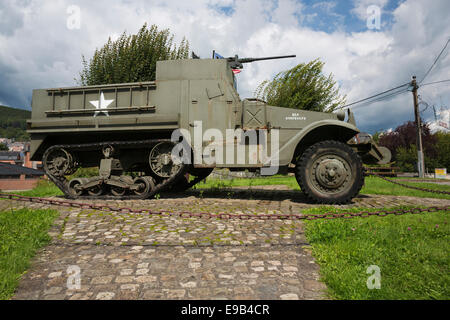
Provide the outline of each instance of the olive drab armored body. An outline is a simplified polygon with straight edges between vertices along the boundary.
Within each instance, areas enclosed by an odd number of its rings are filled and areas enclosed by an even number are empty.
[[[293,171],[303,193],[316,202],[325,203],[346,203],[358,194],[365,181],[361,157],[383,164],[390,160],[389,150],[380,148],[358,130],[352,112],[322,113],[270,106],[266,102],[256,99],[241,100],[236,89],[235,71],[243,68],[243,64],[261,60],[284,58],[289,56],[250,59],[231,58],[158,61],[155,81],[134,83],[34,90],[32,98],[32,119],[28,121],[28,131],[31,136],[32,160],[42,161],[46,175],[61,189],[68,198],[144,199],[163,192],[182,192],[204,179],[216,168],[257,171],[267,175]],[[80,168],[97,168],[99,174],[93,177],[75,178],[70,177]]]

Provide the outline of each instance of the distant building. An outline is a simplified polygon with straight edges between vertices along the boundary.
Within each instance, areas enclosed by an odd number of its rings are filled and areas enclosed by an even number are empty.
[[[430,131],[434,134],[434,133],[439,132],[450,133],[450,109],[444,109],[442,106],[440,112],[435,112],[435,121],[431,121],[429,124]]]
[[[11,139],[5,138],[0,138],[0,143],[5,145],[7,146],[11,143],[12,143]]]
[[[42,169],[42,162],[40,161],[31,161],[30,158],[31,154],[30,149],[31,148],[30,143],[26,143],[24,147],[23,153],[24,155],[24,166],[29,168],[38,169]]]
[[[0,163],[6,163],[18,165],[34,169],[41,169],[43,164],[39,161],[30,161],[30,143],[25,143],[22,151],[0,151]]]
[[[39,180],[39,179],[45,175],[42,171],[8,163],[0,162],[0,190],[4,191],[29,190],[34,188]]]
[[[24,151],[25,147],[25,143],[21,142],[15,142],[8,145],[9,151],[16,152],[20,152]]]
[[[6,163],[23,166],[24,162],[24,157],[22,153],[21,152],[1,151],[0,152],[0,163]]]

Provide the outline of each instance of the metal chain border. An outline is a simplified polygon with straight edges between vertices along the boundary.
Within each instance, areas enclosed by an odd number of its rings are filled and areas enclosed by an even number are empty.
[[[416,214],[426,212],[432,212],[441,211],[450,212],[450,206],[435,206],[423,208],[417,207],[408,209],[388,210],[380,210],[372,212],[367,211],[355,212],[347,212],[339,213],[329,212],[321,214],[240,214],[220,213],[198,212],[181,211],[177,212],[167,211],[154,211],[150,209],[136,209],[125,207],[114,207],[106,205],[100,205],[63,200],[52,199],[0,193],[0,198],[23,202],[40,203],[49,205],[78,208],[96,210],[108,212],[117,212],[127,214],[143,214],[163,216],[172,216],[184,218],[190,218],[194,217],[208,219],[214,218],[224,220],[234,219],[245,220],[310,220],[323,219],[352,218],[359,217],[366,218],[372,216],[402,215],[407,213]]]

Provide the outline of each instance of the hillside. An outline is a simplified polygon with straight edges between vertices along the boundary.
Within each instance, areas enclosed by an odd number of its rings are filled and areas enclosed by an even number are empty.
[[[26,128],[26,120],[31,118],[31,111],[21,109],[17,109],[4,106],[0,106],[0,137],[7,138],[12,138],[23,141],[29,139],[29,135],[25,132]]]

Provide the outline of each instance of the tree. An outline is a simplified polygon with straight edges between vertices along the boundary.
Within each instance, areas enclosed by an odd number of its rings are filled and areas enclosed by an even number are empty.
[[[386,147],[391,150],[394,161],[396,158],[397,150],[401,147],[406,148],[410,148],[410,146],[416,144],[416,125],[414,121],[409,121],[399,126],[393,131],[379,136],[379,145]],[[434,159],[437,155],[437,150],[436,145],[437,139],[431,132],[427,124],[422,121],[422,140],[423,148],[425,156],[427,156]]]
[[[379,142],[380,137],[384,134],[383,131],[378,131],[376,132],[372,135],[372,137],[374,142],[378,144]]]
[[[324,112],[331,112],[338,107],[345,105],[345,96],[341,96],[332,75],[326,76],[322,73],[324,62],[317,59],[305,64],[300,64],[289,70],[279,73],[271,80],[263,81],[258,87],[255,93],[257,98],[267,101],[270,105],[289,108]]]
[[[89,62],[82,56],[83,68],[81,72],[79,81],[81,85],[95,85],[147,81],[151,81],[155,80],[156,74],[156,62],[160,60],[187,59],[189,54],[189,44],[184,37],[178,47],[173,42],[174,36],[170,33],[169,29],[159,30],[155,24],[149,27],[145,23],[136,35],[128,35],[124,32],[117,41],[112,41],[110,37],[107,42],[101,49],[97,49]]]
[[[417,148],[415,145],[411,145],[408,147],[402,147],[404,146],[399,147],[396,151],[396,165],[401,168],[401,171],[406,172],[412,172],[417,171]]]
[[[414,121],[408,121],[391,132],[379,135],[379,145],[384,146],[390,149],[393,155],[393,159],[402,171],[416,171],[417,154],[416,139],[416,126]],[[450,134],[443,133],[439,133],[432,134],[427,124],[422,122],[422,141],[425,160],[425,165],[428,170],[433,170],[436,168],[450,168]]]
[[[8,151],[9,150],[6,144],[2,143],[0,143],[0,151]]]
[[[406,172],[411,172],[418,171],[417,164],[417,147],[415,144],[411,144],[409,147],[405,147],[401,146],[396,151],[396,165],[401,168],[401,171]],[[425,153],[424,155],[426,168],[428,171],[432,171],[436,168],[441,167],[437,158],[435,157],[431,157]]]
[[[450,170],[450,133],[437,132],[435,135],[437,139],[437,143],[436,145],[438,152],[438,154],[436,158],[437,162],[437,166],[435,167],[442,168],[446,168]]]

